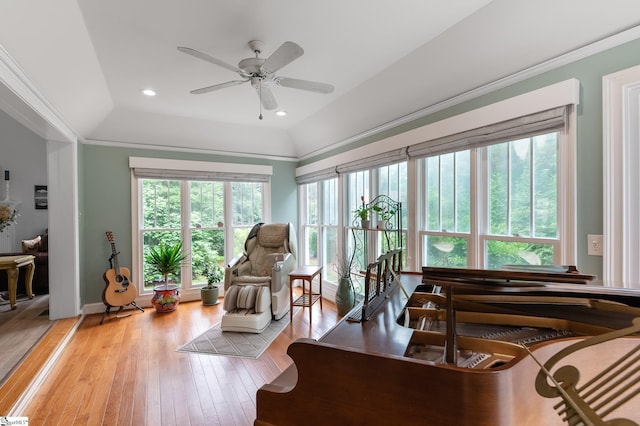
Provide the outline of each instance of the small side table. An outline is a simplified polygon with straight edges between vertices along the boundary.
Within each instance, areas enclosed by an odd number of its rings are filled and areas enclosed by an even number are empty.
[[[311,325],[312,313],[312,306],[319,298],[320,302],[320,307],[322,310],[322,266],[317,266],[305,265],[307,266],[302,266],[289,273],[290,283],[290,319],[293,319],[293,306],[309,307],[309,313],[310,323]],[[293,282],[297,279],[302,280],[302,295],[298,297],[294,302],[293,297]],[[319,277],[319,292],[314,294],[312,283],[317,274]],[[309,291],[305,292],[305,282],[309,281]]]
[[[20,267],[26,266],[26,274],[25,285],[28,298],[33,298],[32,287],[32,281],[34,273],[35,264],[34,262],[35,256],[31,255],[19,255],[15,256],[0,256],[0,270],[5,270],[8,277],[8,290],[11,310],[17,309],[16,302],[17,285],[19,270]]]

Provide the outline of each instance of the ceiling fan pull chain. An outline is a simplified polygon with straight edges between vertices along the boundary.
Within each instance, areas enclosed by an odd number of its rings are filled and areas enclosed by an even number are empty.
[[[260,81],[259,92],[260,110],[259,119],[261,120],[263,119],[262,110],[262,92],[261,90],[262,86]]]

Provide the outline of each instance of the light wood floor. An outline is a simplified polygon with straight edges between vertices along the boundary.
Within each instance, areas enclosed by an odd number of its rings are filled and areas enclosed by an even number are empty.
[[[276,339],[258,360],[175,352],[177,348],[218,322],[223,312],[221,304],[213,306],[203,306],[199,301],[179,304],[178,311],[158,315],[152,308],[126,318],[110,319],[99,325],[101,315],[89,315],[80,325],[61,356],[22,413],[14,414],[28,417],[31,425],[252,425],[255,418],[255,400],[257,388],[272,380],[292,362],[285,351],[291,342],[300,337],[319,338],[338,321],[335,305],[323,299],[323,311],[317,302],[313,308],[313,326],[309,325],[309,311],[305,309],[295,315],[292,322]]]
[[[19,298],[16,309],[12,311],[8,304],[3,304],[0,308],[0,384],[4,383],[5,379],[29,352],[35,343],[47,332],[54,322],[48,319],[48,309],[49,295],[37,295],[33,299]],[[0,415],[5,414],[0,411]]]

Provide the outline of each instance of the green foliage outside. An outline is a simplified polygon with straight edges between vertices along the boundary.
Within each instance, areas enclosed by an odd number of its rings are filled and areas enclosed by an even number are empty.
[[[189,253],[192,269],[192,284],[203,284],[207,282],[207,274],[212,269],[211,265],[216,264],[223,267],[225,263],[224,236],[225,229],[224,182],[189,181],[191,248]],[[146,179],[142,181],[143,189],[143,259],[147,258],[152,248],[163,242],[172,245],[182,241],[181,204],[181,181]],[[241,253],[244,249],[244,242],[249,231],[254,224],[261,221],[262,213],[262,185],[255,183],[231,183],[234,233],[234,253]],[[145,288],[149,289],[163,279],[153,267],[144,262],[143,269]],[[181,282],[180,271],[169,276],[169,281],[177,284]]]
[[[557,238],[557,134],[549,134],[491,146],[487,147],[487,162],[489,173],[488,197],[489,201],[489,234],[493,236],[505,236],[504,240],[490,240],[486,246],[485,268],[498,268],[505,264],[528,264],[533,263],[554,264],[553,245],[510,241],[509,238]],[[426,171],[427,211],[426,226],[429,231],[465,233],[470,232],[470,162],[469,151],[465,151],[425,159]],[[422,263],[433,266],[467,267],[467,238],[446,236],[428,236],[423,245],[426,249],[426,257]]]

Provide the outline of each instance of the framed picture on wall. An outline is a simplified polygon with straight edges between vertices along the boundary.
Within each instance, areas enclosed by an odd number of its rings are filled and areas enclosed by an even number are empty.
[[[35,201],[35,209],[48,209],[48,200],[47,185],[35,185],[34,199]]]

